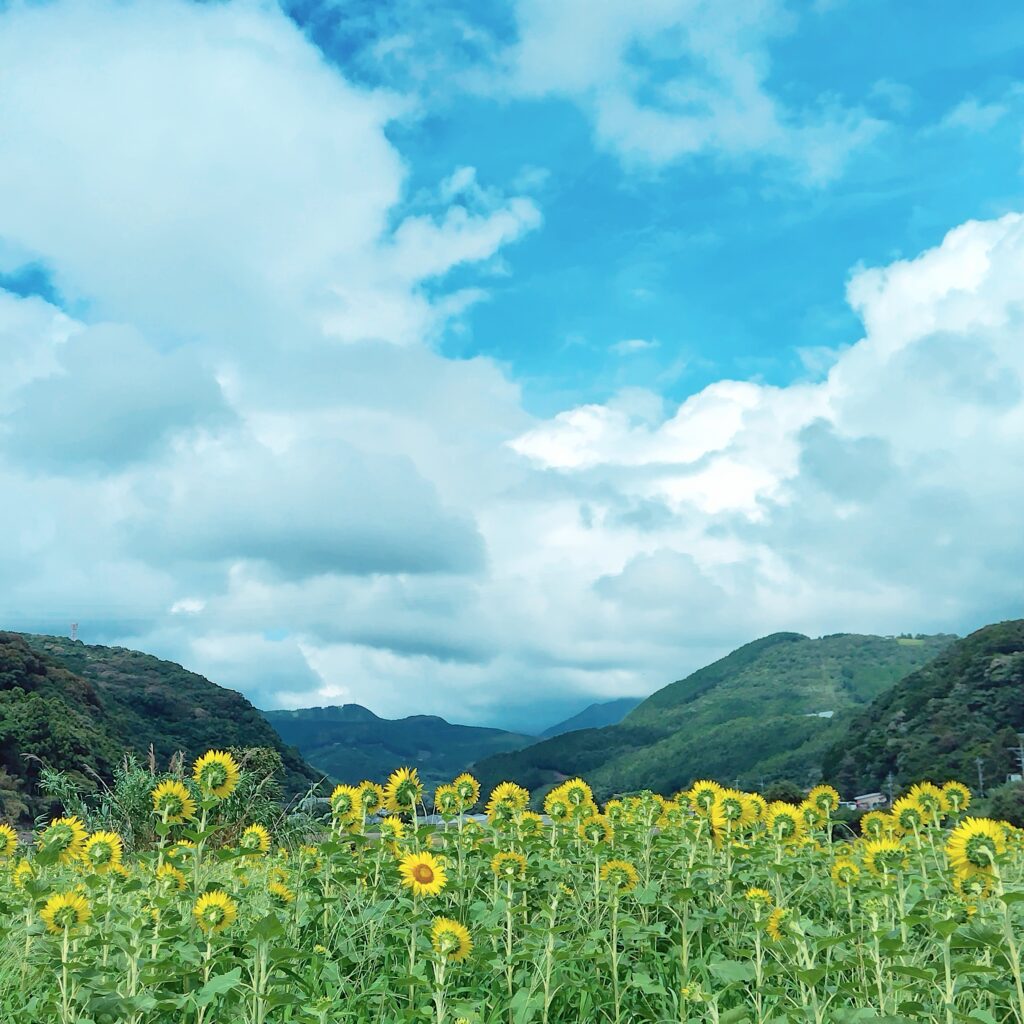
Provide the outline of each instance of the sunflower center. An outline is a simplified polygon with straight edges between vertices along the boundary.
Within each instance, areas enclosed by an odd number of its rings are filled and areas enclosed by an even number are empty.
[[[412,870],[413,877],[419,884],[429,884],[434,881],[434,872],[427,864],[421,863],[414,866]]]
[[[994,861],[996,852],[995,845],[991,837],[980,835],[971,837],[967,844],[966,857],[971,863],[979,867],[987,867]]]

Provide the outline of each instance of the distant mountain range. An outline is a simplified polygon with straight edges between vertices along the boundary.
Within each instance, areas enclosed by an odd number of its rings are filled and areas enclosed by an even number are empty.
[[[642,698],[625,697],[609,701],[591,704],[582,711],[575,715],[546,729],[540,734],[540,738],[549,738],[575,731],[592,728],[600,728],[618,723],[644,699]]]
[[[481,758],[497,753],[520,748],[536,741],[535,737],[496,729],[453,724],[434,716],[413,716],[396,720],[382,719],[358,703],[337,706],[265,711],[266,718],[286,742],[297,747],[313,765],[336,780],[352,783],[365,779],[382,782],[399,765],[417,767],[423,780],[429,787],[446,782]]]
[[[777,633],[743,646],[726,657],[652,694],[616,725],[559,735],[516,752],[494,755],[475,766],[485,787],[507,779],[539,791],[569,775],[584,774],[600,795],[649,788],[665,793],[682,788],[701,775],[754,788],[776,778],[808,783],[820,777],[824,754],[842,731],[851,714],[940,653],[957,638],[949,635],[895,638],[842,634],[813,639],[797,633]]]
[[[121,648],[94,646],[60,637],[0,632],[0,767],[20,782],[31,803],[41,763],[92,780],[88,768],[107,780],[127,749],[146,757],[151,744],[161,765],[179,750],[191,758],[213,747],[268,747],[279,751],[286,770],[285,789],[296,793],[321,778],[294,749],[287,747],[258,711],[245,698],[171,662]]]

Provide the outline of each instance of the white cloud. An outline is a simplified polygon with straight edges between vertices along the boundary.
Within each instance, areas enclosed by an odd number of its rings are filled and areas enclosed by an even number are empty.
[[[616,354],[625,356],[657,348],[660,344],[655,340],[636,338],[631,339],[624,339],[609,346],[610,350]]]
[[[0,621],[11,628],[60,629],[77,619],[85,639],[135,644],[202,670],[265,704],[357,700],[386,715],[428,711],[483,722],[505,705],[520,726],[592,698],[644,692],[769,629],[961,629],[1018,608],[1024,564],[1018,514],[1024,494],[1024,351],[1021,315],[1024,233],[1020,216],[965,224],[920,258],[853,273],[848,299],[865,324],[862,340],[818,360],[823,379],[778,388],[751,381],[717,381],[671,408],[660,396],[636,389],[538,421],[524,410],[517,385],[492,360],[445,360],[428,342],[485,289],[468,271],[490,275],[504,248],[541,224],[537,203],[481,181],[471,166],[448,168],[435,187],[410,196],[408,171],[385,130],[404,100],[348,84],[274,7],[248,2],[200,6],[165,2],[144,5],[65,3],[11,7],[0,15],[0,218],[5,257],[44,261],[76,314],[0,292],[0,580]],[[573,96],[598,117],[645,94],[627,55],[632,44],[692,54],[699,78],[654,83],[667,116],[695,118],[693,151],[750,154],[757,148],[822,169],[848,132],[841,112],[803,120],[765,92],[766,6],[716,21],[699,3],[681,28],[678,4],[658,3],[607,6],[580,22],[580,50],[562,46],[554,8],[530,8],[519,68],[525,87]],[[66,436],[93,447],[92,469],[52,457]],[[603,60],[614,74],[607,96],[594,82]],[[104,435],[101,413],[122,425]]]
[[[542,0],[517,0],[518,41],[505,56],[511,87],[523,96],[563,96],[578,103],[592,121],[597,141],[628,163],[655,167],[701,153],[732,159],[766,157],[789,163],[806,183],[818,186],[838,176],[852,153],[875,138],[885,125],[861,109],[842,107],[832,96],[822,95],[810,107],[798,108],[785,104],[768,89],[770,41],[791,28],[794,20],[778,0],[762,0],[728,8],[707,0],[649,0],[643,4],[619,0],[598,4],[577,0],[553,3]]]

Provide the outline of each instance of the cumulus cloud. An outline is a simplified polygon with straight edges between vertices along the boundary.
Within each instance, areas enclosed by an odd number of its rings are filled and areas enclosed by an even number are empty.
[[[853,272],[847,294],[865,329],[846,349],[822,353],[814,382],[717,381],[675,404],[640,388],[539,419],[526,410],[508,370],[487,359],[448,360],[432,343],[467,307],[501,285],[501,253],[543,223],[537,201],[458,165],[417,189],[387,130],[406,99],[347,81],[276,7],[259,3],[65,3],[8,7],[0,16],[0,267],[46,265],[56,286],[43,297],[0,292],[0,580],[0,624],[54,631],[77,619],[87,640],[125,643],[179,660],[272,706],[358,701],[385,715],[432,712],[463,720],[541,727],[589,699],[644,693],[769,629],[963,629],[1018,610],[1024,555],[1017,514],[1024,494],[1024,352],[1021,317],[1024,229],[1020,216],[964,224],[918,258]],[[555,9],[526,6],[515,67],[523,88],[579,98],[595,116],[650,93],[630,77],[632,46],[690,54],[697,78],[654,82],[659,116],[692,120],[675,151],[749,154],[754,143],[809,168],[808,125],[845,124],[843,111],[803,120],[767,93],[764,62],[739,69],[735,54],[764,53],[766,7],[745,8],[731,27],[709,22],[700,3],[682,31],[678,5],[605,6],[581,21],[580,51],[562,46],[551,71],[542,59]],[[614,72],[607,96],[592,84],[600,60]]]

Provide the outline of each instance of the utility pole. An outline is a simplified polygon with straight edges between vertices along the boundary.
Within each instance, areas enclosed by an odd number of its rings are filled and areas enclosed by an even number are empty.
[[[888,795],[889,807],[892,807],[894,800],[894,779],[893,774],[890,770],[887,775],[886,786]]]
[[[1007,748],[1017,759],[1018,763],[1018,772],[1024,778],[1024,733],[1018,733],[1019,746]]]
[[[979,796],[984,797],[984,787],[983,758],[980,756],[976,756],[975,761],[977,768],[978,776]]]
[[[78,632],[79,624],[76,622],[72,622],[70,630],[70,637],[72,641],[76,641],[78,637]]]

